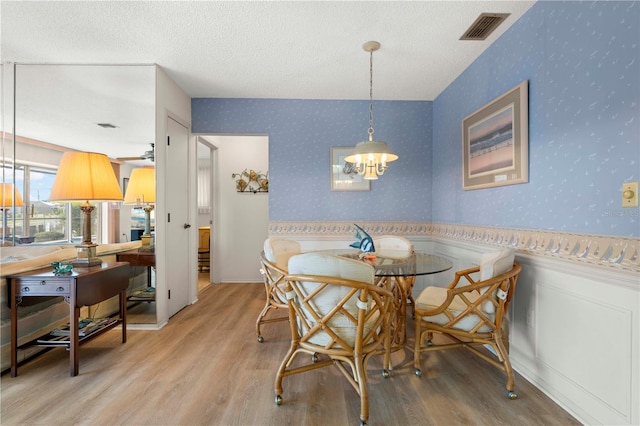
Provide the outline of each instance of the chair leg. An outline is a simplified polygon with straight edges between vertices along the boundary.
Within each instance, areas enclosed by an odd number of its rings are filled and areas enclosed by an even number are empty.
[[[359,387],[359,391],[361,403],[360,422],[361,425],[366,425],[367,420],[369,415],[368,392],[366,370],[364,366],[364,357],[361,355],[356,355],[354,358],[354,362],[356,370],[356,379],[358,383]]]
[[[295,355],[297,349],[298,343],[294,340],[291,344],[289,350],[281,363],[276,376],[275,383],[275,404],[279,406],[282,404],[282,398],[283,388],[282,384],[287,366]]]
[[[263,319],[271,307],[270,302],[271,301],[267,300],[262,310],[258,316],[256,323],[256,330],[258,342],[262,343],[264,340],[261,334],[260,328]]]
[[[501,333],[497,333],[495,336],[495,342],[504,367],[505,372],[507,377],[507,381],[506,388],[508,392],[507,396],[510,399],[516,399],[518,396],[514,390],[515,386],[514,379],[514,375],[508,352],[505,346],[503,341],[503,337]]]
[[[392,369],[391,360],[391,333],[389,330],[385,333],[384,342],[384,351],[383,366],[382,377],[386,379],[390,376],[390,370]]]
[[[420,353],[422,339],[421,330],[421,318],[416,318],[415,323],[415,334],[414,357],[414,365],[415,373],[419,378],[422,375],[421,370],[421,365],[420,361],[421,351]]]

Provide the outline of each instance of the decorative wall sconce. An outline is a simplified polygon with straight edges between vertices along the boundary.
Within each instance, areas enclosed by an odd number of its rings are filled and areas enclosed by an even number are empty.
[[[265,173],[245,169],[242,173],[232,173],[232,179],[236,179],[236,188],[237,192],[250,192],[255,193],[264,192],[268,192],[269,186],[268,175],[268,171]]]

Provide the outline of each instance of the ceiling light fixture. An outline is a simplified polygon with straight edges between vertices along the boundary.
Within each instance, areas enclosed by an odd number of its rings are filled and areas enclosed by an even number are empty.
[[[373,140],[373,61],[373,52],[380,48],[380,43],[376,41],[370,41],[363,44],[363,49],[370,53],[370,89],[369,118],[368,141],[359,142],[351,152],[344,160],[355,165],[359,175],[364,175],[364,179],[371,180],[378,179],[378,176],[383,175],[387,167],[387,163],[398,159],[398,156],[390,150],[384,141],[377,141]]]

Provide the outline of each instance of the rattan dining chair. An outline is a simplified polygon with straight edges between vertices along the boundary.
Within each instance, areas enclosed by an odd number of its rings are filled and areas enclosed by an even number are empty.
[[[510,399],[518,398],[514,388],[514,374],[509,358],[508,327],[507,312],[515,291],[517,280],[521,270],[521,265],[514,261],[514,252],[511,248],[483,255],[479,266],[456,272],[454,280],[446,287],[427,287],[416,300],[415,320],[416,334],[414,353],[414,364],[416,376],[421,377],[421,353],[459,347],[464,347],[505,372],[507,377],[506,388]],[[434,343],[432,339],[434,332],[448,337],[449,343]]]
[[[263,276],[266,296],[265,304],[256,321],[256,330],[258,342],[262,343],[265,340],[261,333],[261,326],[268,323],[287,321],[289,319],[288,314],[288,307],[286,298],[284,294],[284,283],[283,278],[287,272],[287,264],[290,257],[300,253],[300,245],[296,241],[281,239],[275,239],[267,238],[264,243],[264,249],[260,256],[261,268],[260,272]],[[282,309],[283,315],[266,317],[270,311],[276,312],[278,309]]]
[[[343,257],[314,253],[306,253],[291,257],[289,264],[289,275],[285,277],[289,311],[289,320],[291,331],[291,345],[277,372],[275,383],[276,405],[282,405],[283,381],[285,377],[333,365],[342,373],[360,396],[360,423],[365,425],[369,415],[367,377],[367,363],[371,356],[377,354],[389,344],[388,324],[390,312],[393,307],[393,297],[389,289],[374,285],[374,267],[364,262]],[[312,355],[307,357],[299,355]]]
[[[408,255],[414,252],[414,248],[413,243],[404,237],[392,235],[384,235],[373,238],[376,253],[383,255],[387,254],[392,256],[395,254],[406,254]]]
[[[402,258],[410,256],[414,253],[414,247],[413,243],[404,237],[393,235],[383,235],[373,239],[376,254],[380,256],[393,258],[394,257],[398,257]],[[414,313],[415,307],[415,302],[412,294],[415,277],[404,280],[405,288],[403,288],[407,298],[406,305],[411,307],[413,317]]]

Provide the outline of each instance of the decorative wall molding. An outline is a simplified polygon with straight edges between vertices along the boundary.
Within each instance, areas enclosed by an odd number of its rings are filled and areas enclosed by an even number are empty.
[[[640,239],[610,236],[602,236],[551,231],[519,229],[425,222],[356,222],[372,235],[400,235],[410,238],[428,237],[505,247],[512,247],[520,252],[535,256],[546,256],[574,262],[580,262],[604,268],[632,272],[640,274]],[[302,239],[315,239],[348,238],[354,235],[355,229],[353,222],[269,222],[269,236]]]
[[[275,237],[317,238],[322,239],[328,237],[346,237],[350,238],[355,235],[356,229],[353,222],[269,222],[269,235]],[[358,225],[363,227],[367,232],[373,235],[399,235],[422,236],[430,236],[430,223],[424,222],[378,222],[356,221]]]

